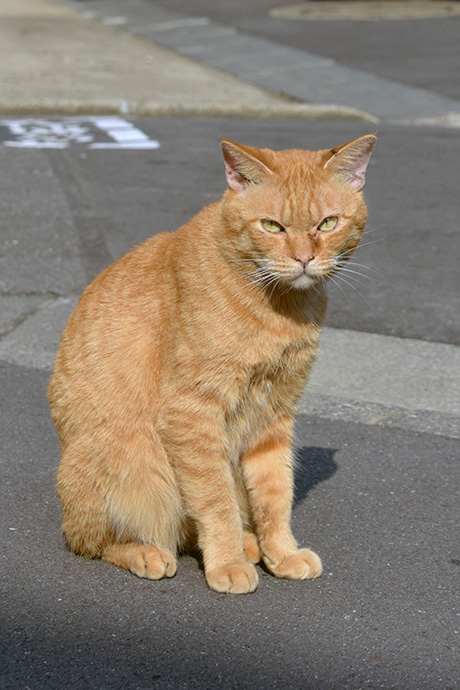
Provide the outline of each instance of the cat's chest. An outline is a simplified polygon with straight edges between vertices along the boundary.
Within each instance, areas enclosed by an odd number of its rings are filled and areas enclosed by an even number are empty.
[[[244,367],[234,377],[234,396],[226,416],[229,434],[235,437],[236,446],[243,447],[270,423],[277,415],[294,414],[295,405],[302,392],[316,353],[316,348],[298,344],[286,347],[281,350],[278,356]]]
[[[288,356],[287,352],[284,356],[280,356],[271,361],[265,361],[259,362],[249,367],[244,373],[245,380],[242,383],[241,392],[255,399],[263,398],[271,393],[275,393],[290,376],[294,371],[299,369],[299,363],[294,361],[292,356]]]
[[[281,402],[283,398],[295,396],[303,386],[316,353],[316,348],[300,343],[296,343],[286,346],[273,356],[255,363],[243,369],[240,381],[239,397],[244,400],[252,401],[256,404],[263,404],[268,401]]]

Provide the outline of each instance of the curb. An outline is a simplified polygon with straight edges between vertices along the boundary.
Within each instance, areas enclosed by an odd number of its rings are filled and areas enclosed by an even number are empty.
[[[90,115],[119,115],[135,117],[180,117],[223,118],[255,118],[263,120],[278,119],[291,119],[312,121],[321,120],[361,121],[377,124],[379,120],[365,112],[345,107],[330,105],[289,104],[263,108],[246,106],[227,107],[214,104],[199,106],[164,105],[151,103],[128,102],[124,100],[76,101],[70,100],[56,101],[44,99],[40,101],[22,102],[0,102],[0,117],[65,116]]]
[[[320,354],[297,409],[297,415],[304,415],[336,421],[370,426],[391,427],[460,440],[460,424],[459,407],[455,402],[452,389],[448,394],[446,385],[451,361],[454,367],[460,356],[456,346],[397,338],[353,331],[325,328],[322,336]],[[51,371],[63,329],[78,300],[78,296],[58,297],[48,294],[30,301],[30,298],[19,298],[11,311],[11,319],[4,324],[3,333],[0,337],[0,361],[33,370]],[[441,399],[432,395],[433,385],[438,386],[438,377],[446,393]],[[414,378],[415,370],[423,377],[428,391],[417,389],[417,382]],[[388,361],[394,363],[393,377],[398,383],[387,380]],[[374,373],[374,381],[370,381],[366,371],[370,368]],[[340,378],[340,371],[347,371],[347,375]],[[360,379],[360,371],[364,371],[364,381]],[[353,362],[353,352],[359,361]]]

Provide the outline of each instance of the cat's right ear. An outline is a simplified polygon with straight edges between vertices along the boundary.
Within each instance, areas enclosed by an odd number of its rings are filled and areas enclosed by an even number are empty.
[[[268,176],[272,174],[269,168],[260,159],[262,152],[257,149],[246,147],[226,139],[222,139],[222,148],[225,165],[226,177],[229,188],[237,192],[242,192],[249,184],[261,184]]]

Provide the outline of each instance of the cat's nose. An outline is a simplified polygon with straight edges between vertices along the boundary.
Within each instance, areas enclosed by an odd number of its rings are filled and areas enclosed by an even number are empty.
[[[313,254],[307,254],[309,255],[304,255],[294,256],[294,260],[295,260],[301,264],[304,269],[305,269],[308,263],[312,261],[315,257]]]

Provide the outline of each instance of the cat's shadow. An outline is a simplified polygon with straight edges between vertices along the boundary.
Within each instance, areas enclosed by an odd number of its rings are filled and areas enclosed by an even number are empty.
[[[294,507],[303,502],[310,490],[320,483],[330,478],[337,471],[337,465],[334,459],[337,449],[318,447],[304,447],[296,449],[296,467],[295,476]]]

